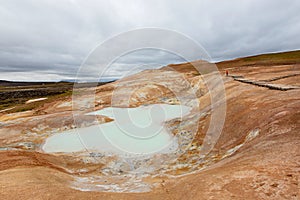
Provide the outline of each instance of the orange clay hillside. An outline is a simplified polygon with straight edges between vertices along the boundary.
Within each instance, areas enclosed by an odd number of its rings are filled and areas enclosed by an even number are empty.
[[[115,82],[96,87],[95,108],[90,108],[89,112],[110,107],[114,89],[118,87],[127,91],[134,91],[130,99],[129,107],[153,104],[162,104],[178,105],[180,101],[175,93],[178,80],[172,74],[172,70],[182,74],[193,89],[199,102],[201,115],[198,121],[189,118],[167,121],[166,125],[174,136],[181,134],[185,137],[189,137],[189,132],[181,130],[178,124],[182,123],[186,129],[197,129],[190,143],[185,145],[185,152],[175,160],[154,170],[150,170],[138,175],[132,175],[131,168],[112,156],[108,157],[102,155],[88,154],[45,153],[42,147],[48,137],[63,131],[86,127],[111,121],[109,117],[99,115],[95,117],[87,115],[81,110],[72,108],[72,97],[69,93],[49,98],[25,110],[0,110],[0,191],[1,199],[191,199],[292,199],[296,200],[300,198],[300,77],[300,51],[290,52],[249,57],[216,63],[223,80],[226,94],[226,118],[221,134],[211,152],[205,158],[201,158],[201,148],[211,117],[211,108],[218,105],[211,105],[210,95],[204,79],[213,81],[217,73],[199,74],[192,65],[208,67],[213,65],[202,61],[172,65],[156,70],[147,70]],[[155,164],[150,162],[138,163],[148,169]],[[117,102],[120,107],[126,105],[118,98]],[[118,171],[113,171],[109,166],[118,166]],[[174,85],[173,91],[164,85]],[[77,118],[77,123],[74,122],[74,112]],[[224,74],[228,69],[228,77]],[[193,116],[200,114],[193,112]]]

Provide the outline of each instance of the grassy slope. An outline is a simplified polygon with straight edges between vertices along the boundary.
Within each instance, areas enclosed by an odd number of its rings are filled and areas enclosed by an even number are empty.
[[[281,65],[296,64],[300,64],[300,50],[296,51],[278,53],[275,53],[265,54],[253,56],[226,61],[224,61],[216,63],[216,64],[220,69],[225,68],[238,67],[245,66],[262,65],[266,66],[270,65]]]
[[[17,112],[22,111],[31,110],[45,103],[45,101],[26,104],[25,103],[27,100],[36,98],[47,97],[48,99],[47,101],[70,95],[73,87],[72,83],[64,83],[42,84],[42,82],[39,86],[36,82],[32,86],[28,82],[26,86],[17,86],[13,83],[9,86],[0,86],[0,111],[9,108],[16,107],[8,112]]]
[[[275,53],[265,54],[247,57],[234,59],[232,60],[219,62],[215,63],[219,69],[222,69],[236,67],[250,66],[261,65],[266,66],[281,65],[300,64],[300,50],[296,51],[278,53]],[[197,69],[196,71],[195,67],[200,67],[205,73],[205,70],[209,72],[211,70],[207,70],[204,68],[209,68],[211,67],[209,63],[205,61],[198,60],[198,61],[176,64],[171,64],[167,66],[162,68],[163,69],[167,70],[169,68],[174,69],[179,72],[184,73],[190,72],[193,73],[197,74]]]
[[[6,109],[15,107],[15,108],[5,112],[9,113],[18,112],[24,111],[31,110],[43,105],[45,103],[55,101],[58,99],[69,97],[73,94],[72,93],[74,83],[66,82],[33,82],[17,82],[1,81],[0,79],[0,111]],[[93,87],[96,85],[100,86],[109,83],[104,82],[102,83],[81,83],[76,85],[77,88],[82,87],[82,88],[87,87]],[[25,104],[26,101],[30,99],[41,98],[46,97],[49,99],[42,101],[34,102],[29,104]]]

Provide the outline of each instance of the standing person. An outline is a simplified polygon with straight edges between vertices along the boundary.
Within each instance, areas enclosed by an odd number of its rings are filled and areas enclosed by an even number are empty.
[[[227,77],[228,75],[228,70],[225,71],[226,75]]]

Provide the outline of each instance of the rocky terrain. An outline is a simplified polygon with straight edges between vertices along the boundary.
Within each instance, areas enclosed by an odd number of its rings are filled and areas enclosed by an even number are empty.
[[[4,199],[180,199],[300,199],[300,51],[293,52],[256,56],[217,63],[218,71],[210,70],[214,64],[201,61],[167,66],[156,70],[147,70],[115,82],[95,87],[79,87],[70,94],[62,95],[42,101],[34,107],[24,110],[0,110],[0,196]],[[98,152],[57,153],[49,154],[45,153],[42,147],[46,139],[52,135],[67,130],[105,123],[113,120],[104,116],[91,116],[86,113],[111,106],[118,107],[135,107],[143,105],[160,104],[179,104],[192,107],[190,114],[181,119],[177,119],[165,122],[165,125],[173,136],[178,139],[179,149],[173,154],[162,154],[149,158],[125,160],[115,155],[104,155]],[[214,136],[218,126],[222,124],[219,136]],[[224,125],[220,115],[225,112]],[[201,67],[203,73],[199,74],[197,67]],[[212,134],[207,138],[207,133],[212,129]],[[229,71],[229,76],[225,76],[225,70]]]

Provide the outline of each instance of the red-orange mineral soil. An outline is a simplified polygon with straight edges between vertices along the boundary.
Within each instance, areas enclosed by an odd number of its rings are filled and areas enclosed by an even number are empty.
[[[96,87],[95,107],[82,109],[80,104],[72,108],[72,96],[66,96],[41,103],[38,107],[22,112],[12,112],[8,110],[0,113],[0,199],[179,199],[300,199],[300,52],[282,54],[266,55],[239,59],[218,63],[219,72],[209,72],[200,75],[193,66],[203,66],[209,69],[211,64],[199,61],[174,65],[155,70],[147,70],[115,82]],[[162,103],[169,104],[180,104],[180,95],[187,91],[183,87],[192,88],[199,103],[199,111],[191,111],[191,117],[165,122],[174,136],[181,134],[183,138],[192,138],[188,144],[181,143],[184,152],[171,162],[156,165],[150,161],[141,164],[145,170],[155,165],[154,170],[136,174],[115,156],[97,155],[83,152],[77,153],[45,153],[42,147],[46,139],[54,134],[71,129],[90,126],[99,123],[103,123],[113,120],[104,116],[93,117],[84,114],[110,106],[113,92],[117,87],[121,91],[114,105],[122,107],[136,107],[141,105]],[[217,76],[221,76],[225,90],[226,98],[222,99],[226,106],[225,122],[215,146],[205,157],[201,157],[203,141],[211,119],[212,109],[219,105],[211,105],[211,92],[204,80],[213,81]],[[123,100],[122,95],[126,96],[131,91],[129,105]],[[84,108],[84,100],[88,99],[88,95],[76,104],[82,103]],[[196,128],[195,134],[191,136],[189,130]],[[199,120],[192,120],[200,113]],[[230,73],[225,76],[225,69]],[[138,168],[136,162],[133,168]],[[77,116],[75,122],[73,114]],[[184,80],[190,84],[185,85]]]

